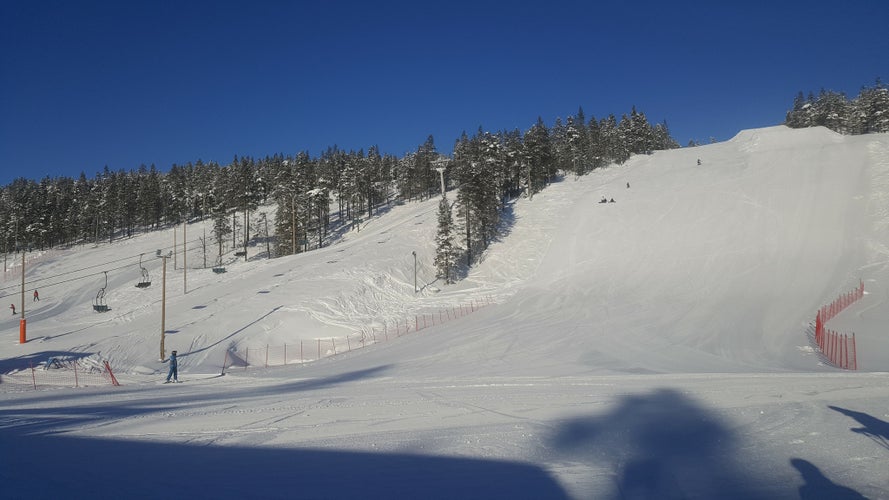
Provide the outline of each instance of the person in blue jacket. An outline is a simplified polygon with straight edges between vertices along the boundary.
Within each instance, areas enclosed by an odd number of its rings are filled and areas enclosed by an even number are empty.
[[[178,370],[177,351],[173,350],[169,359],[170,368],[166,379],[165,383],[169,383],[172,377],[175,382],[178,382]]]

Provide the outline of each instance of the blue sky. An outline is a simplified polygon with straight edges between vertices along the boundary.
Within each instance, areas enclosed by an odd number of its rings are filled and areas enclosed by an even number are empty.
[[[154,163],[160,170],[200,159],[228,164],[235,155],[255,157],[306,150],[315,157],[331,144],[354,151],[378,145],[383,152],[400,155],[434,136],[438,150],[449,153],[461,131],[528,129],[540,115],[547,124],[583,108],[587,118],[626,114],[634,104],[652,123],[666,120],[677,142],[726,140],[742,129],[780,124],[796,93],[831,89],[853,96],[880,77],[889,81],[889,1],[861,0],[847,4],[819,1],[692,2],[688,1],[474,2],[254,1],[90,1],[0,0],[0,185],[18,177],[93,176],[104,168],[129,170]]]

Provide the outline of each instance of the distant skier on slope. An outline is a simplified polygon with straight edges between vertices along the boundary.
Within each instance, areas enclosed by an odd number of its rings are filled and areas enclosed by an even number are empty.
[[[10,304],[10,307],[12,311],[12,315],[15,315],[16,313],[15,306],[14,304]]]

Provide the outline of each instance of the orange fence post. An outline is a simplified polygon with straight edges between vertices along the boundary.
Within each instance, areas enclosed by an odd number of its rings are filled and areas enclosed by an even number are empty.
[[[831,331],[830,333],[831,337],[830,360],[833,364],[837,364],[837,332]]]
[[[116,379],[110,366],[109,362],[106,360],[104,360],[104,364],[112,382],[112,385],[116,386],[120,385]]]
[[[857,370],[857,351],[854,331],[852,334],[852,350],[853,348],[852,362],[853,370]]]

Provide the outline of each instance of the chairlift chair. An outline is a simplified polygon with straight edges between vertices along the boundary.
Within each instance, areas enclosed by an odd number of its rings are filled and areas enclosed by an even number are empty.
[[[147,269],[142,266],[142,258],[143,254],[140,254],[139,266],[141,270],[141,280],[135,286],[138,288],[146,288],[150,286],[151,282],[150,275]]]
[[[107,286],[107,271],[104,271],[105,279],[105,285],[98,292],[94,301],[93,308],[96,312],[106,312],[110,309],[105,303],[104,297]]]

